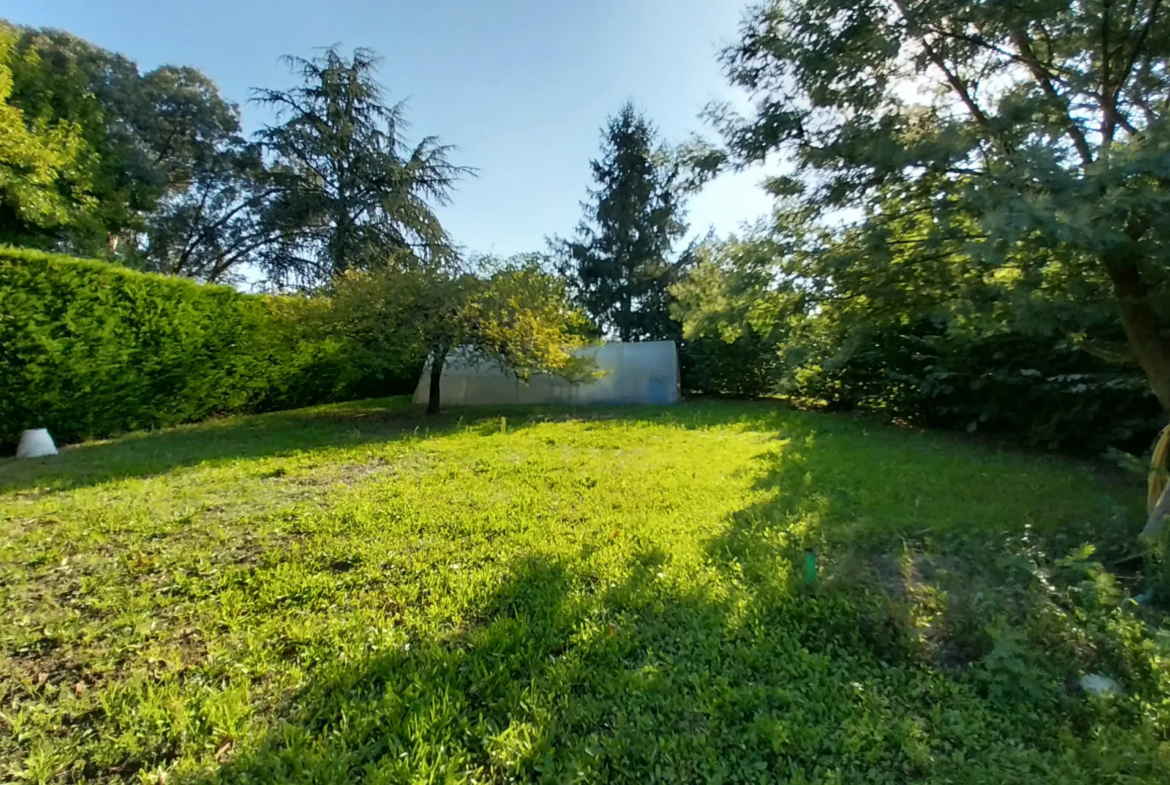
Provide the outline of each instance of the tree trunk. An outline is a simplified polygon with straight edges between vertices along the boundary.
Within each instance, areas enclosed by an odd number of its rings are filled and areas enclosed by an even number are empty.
[[[1120,319],[1126,335],[1128,346],[1144,372],[1153,392],[1166,412],[1170,413],[1170,346],[1159,328],[1157,315],[1151,305],[1149,291],[1136,264],[1128,260],[1106,259],[1103,265],[1112,282],[1119,309]]]
[[[430,375],[429,394],[427,410],[427,414],[436,415],[440,413],[440,397],[441,377],[446,355],[445,351],[440,352],[436,351],[433,355]]]
[[[1112,283],[1118,303],[1121,322],[1126,335],[1129,349],[1141,367],[1153,392],[1166,413],[1170,415],[1170,346],[1159,327],[1157,314],[1150,303],[1150,292],[1135,261],[1113,257],[1104,259],[1104,267]],[[1141,537],[1153,539],[1160,533],[1165,518],[1170,512],[1170,485],[1165,485],[1152,507]],[[1155,454],[1155,465],[1151,468],[1150,495],[1157,493],[1158,473],[1165,470]]]
[[[618,329],[619,340],[624,343],[629,342],[631,333],[630,325],[631,315],[631,304],[629,296],[623,296],[620,303],[619,315],[620,321]]]

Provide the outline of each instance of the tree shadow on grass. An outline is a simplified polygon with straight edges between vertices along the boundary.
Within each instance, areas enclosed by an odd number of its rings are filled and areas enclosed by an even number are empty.
[[[469,426],[465,413],[453,410],[436,417],[427,417],[407,399],[382,399],[260,415],[234,417],[156,431],[135,433],[113,439],[68,446],[57,456],[41,459],[0,458],[0,493],[32,489],[67,490],[125,479],[156,476],[178,469],[209,463],[272,457],[322,449],[345,448],[453,432]]]
[[[683,427],[708,427],[759,418],[766,408],[697,406],[674,408],[650,407],[451,407],[438,416],[427,416],[406,397],[369,400],[260,415],[234,417],[66,447],[60,455],[42,459],[0,458],[0,493],[33,489],[68,490],[124,479],[155,476],[198,464],[280,456],[321,449],[361,446],[419,436],[439,435],[470,428],[491,436],[502,428],[518,429],[561,420],[626,420],[664,422]]]
[[[832,441],[812,423],[799,420],[781,430],[758,475],[764,499],[729,516],[724,530],[705,543],[706,562],[699,574],[672,574],[671,554],[652,544],[627,553],[622,580],[608,582],[589,567],[608,543],[591,543],[574,556],[526,558],[512,564],[466,626],[444,632],[405,632],[394,645],[353,661],[342,657],[320,665],[258,744],[247,745],[200,782],[718,782],[1003,781],[1068,781],[1108,774],[1155,780],[1167,772],[1157,757],[1157,734],[1129,704],[1091,704],[1054,676],[1090,657],[1059,630],[1046,637],[1048,668],[1020,652],[1029,636],[1044,635],[1043,612],[1057,607],[1036,575],[1012,578],[1014,558],[1035,558],[1004,530],[976,525],[952,541],[945,526],[923,529],[913,501],[888,481],[837,488],[843,472]],[[959,618],[998,628],[956,659],[941,658],[924,631],[923,622],[951,631]],[[1000,595],[969,608],[939,598],[972,584]],[[804,586],[801,564],[806,546],[818,549],[822,568],[817,586]],[[1130,690],[1153,689],[1133,672]]]
[[[586,576],[553,561],[521,562],[487,604],[479,623],[467,632],[431,637],[357,663],[334,662],[323,666],[262,743],[226,763],[203,782],[627,782],[912,781],[935,777],[988,782],[1007,771],[1022,781],[1060,781],[1071,772],[1086,773],[1114,739],[1099,743],[1091,734],[1101,728],[1089,717],[1079,739],[1054,715],[1038,727],[1036,706],[1009,696],[992,697],[980,685],[926,668],[891,666],[867,635],[867,613],[843,595],[744,594],[732,597],[668,587],[656,576],[664,554],[648,552],[626,582],[599,589]],[[1152,754],[1105,760],[1103,769],[1118,763],[1124,774],[1156,777],[1157,764]]]
[[[193,463],[405,438],[419,425],[436,433],[464,427],[495,434],[506,417],[509,430],[563,417],[636,420],[696,429],[737,423],[772,436],[754,468],[758,501],[730,515],[703,545],[702,569],[672,570],[672,553],[650,540],[607,563],[604,536],[563,557],[533,556],[511,563],[457,626],[441,630],[402,628],[315,661],[303,688],[267,713],[263,739],[208,737],[208,757],[222,749],[220,765],[198,782],[301,782],[550,781],[616,782],[909,781],[1069,781],[1089,773],[1157,779],[1157,732],[1133,706],[1158,694],[1148,668],[1108,642],[1110,615],[1071,626],[1054,615],[1076,615],[1047,588],[1059,567],[1039,551],[1075,522],[1077,504],[1055,509],[1044,499],[1006,522],[990,495],[1004,480],[972,453],[956,475],[947,452],[920,435],[761,406],[685,407],[667,410],[453,410],[439,421],[365,407],[281,414],[172,433],[84,448],[109,451],[71,478],[74,485],[153,474]],[[1102,707],[1091,704],[1061,679],[1087,667],[1111,668],[1134,697]],[[804,586],[801,559],[811,545],[822,564],[818,586]],[[121,771],[144,773],[178,753],[156,750]],[[221,444],[204,445],[208,432],[227,427]],[[135,449],[156,438],[160,447],[146,456]],[[290,656],[276,639],[270,642],[272,657]],[[349,567],[337,561],[326,581]],[[1027,652],[1051,654],[1047,664]]]
[[[1057,487],[1033,498],[1025,494],[1034,484],[1022,476],[1035,471],[1037,483],[1093,484],[1084,465],[1009,452],[993,456],[1004,465],[979,465],[981,452],[970,453],[971,465],[938,466],[950,455],[933,436],[878,427],[863,450],[856,427],[840,428],[841,420],[789,420],[778,432],[774,448],[758,457],[767,467],[757,485],[768,492],[764,501],[733,513],[725,530],[706,545],[714,562],[751,582],[757,600],[772,603],[793,593],[805,580],[801,566],[810,551],[817,562],[816,586],[804,588],[824,599],[843,599],[860,612],[808,629],[810,647],[841,637],[840,620],[853,625],[866,647],[884,662],[932,669],[974,686],[980,696],[1026,711],[1066,712],[1084,730],[1093,726],[1076,679],[1084,673],[1105,673],[1146,696],[1163,694],[1155,661],[1138,641],[1164,626],[1166,618],[1158,608],[1140,608],[1127,598],[1147,587],[1147,575],[1116,567],[1141,523],[1141,512],[1121,504],[1100,485],[1095,493],[1070,494]],[[786,582],[776,581],[777,565],[789,565]],[[866,461],[864,466],[842,463],[842,454]],[[1129,720],[1137,727],[1140,713],[1131,704]],[[1014,496],[1010,505],[998,506],[995,497]],[[1134,639],[1125,639],[1141,627],[1140,619],[1149,625]],[[1044,463],[1055,463],[1061,471],[1048,473]],[[923,454],[904,448],[920,444]]]
[[[659,575],[668,555],[652,549],[639,553],[626,581],[604,587],[566,563],[537,559],[523,560],[488,601],[478,623],[471,630],[420,640],[353,666],[332,662],[290,703],[291,711],[259,746],[245,752],[210,776],[212,782],[437,782],[442,781],[739,782],[857,770],[861,761],[838,747],[842,737],[855,739],[873,764],[911,773],[916,765],[895,739],[899,731],[876,717],[858,717],[858,708],[870,702],[849,685],[835,660],[792,635],[793,620],[737,599],[670,587]]]

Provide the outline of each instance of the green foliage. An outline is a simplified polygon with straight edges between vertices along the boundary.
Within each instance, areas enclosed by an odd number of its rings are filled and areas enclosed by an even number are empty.
[[[106,436],[126,430],[154,428],[231,412],[272,410],[412,389],[427,357],[444,359],[455,346],[474,356],[495,359],[523,376],[545,372],[586,379],[593,367],[570,352],[582,343],[583,317],[570,305],[561,282],[529,264],[502,265],[488,276],[455,275],[435,267],[411,264],[343,275],[329,294],[261,297],[184,280],[134,272],[115,266],[34,252],[0,249],[0,370],[7,382],[0,394],[0,444],[11,446],[24,428],[47,427],[59,442]]]
[[[725,395],[743,398],[756,398],[776,392],[783,368],[777,347],[749,328],[729,342],[717,337],[699,336],[683,341],[679,347],[680,376],[683,390],[689,394]]]
[[[1111,446],[1144,454],[1164,418],[1139,369],[1107,363],[1054,336],[1046,338],[1012,333],[984,337],[950,334],[929,323],[906,326],[902,329],[857,330],[821,356],[809,358],[804,365],[792,369],[781,386],[791,394],[825,402],[834,407],[867,409],[920,425],[972,432],[1000,434],[1031,447],[1098,456]]]
[[[657,131],[632,103],[626,103],[602,131],[602,158],[590,162],[597,190],[591,190],[585,216],[573,240],[559,242],[561,272],[572,285],[576,298],[602,330],[623,341],[668,339],[677,337],[677,327],[670,319],[668,290],[680,268],[669,259],[673,243],[686,232],[677,167],[658,138]]]
[[[388,393],[401,394],[414,390],[422,363],[393,365],[375,362],[356,345],[336,335],[327,321],[328,301],[304,295],[270,296],[263,297],[267,317],[250,338],[249,344],[260,359],[264,372],[251,410],[271,411],[295,408],[324,402],[349,400]]]
[[[193,782],[836,782],[1075,783],[1167,781],[1170,689],[1164,619],[1127,601],[1130,576],[1109,572],[1142,512],[1123,488],[1079,463],[992,451],[944,437],[760,403],[581,412],[552,409],[498,411],[469,410],[424,420],[397,399],[223,420],[68,450],[52,460],[0,463],[0,575],[8,623],[0,627],[1,778],[18,781]],[[1076,685],[1089,672],[1117,680],[1120,694],[1096,699]],[[815,547],[821,572],[817,590],[803,586],[803,548]]]
[[[478,275],[444,265],[420,264],[411,255],[403,255],[370,272],[352,270],[336,279],[322,307],[331,333],[344,340],[361,367],[385,369],[389,374],[428,361],[433,375],[429,410],[437,413],[440,403],[439,376],[449,355],[456,350],[460,361],[495,360],[524,379],[535,373],[552,373],[575,379],[589,378],[593,362],[573,355],[573,350],[583,345],[587,320],[569,301],[563,282],[522,257],[500,264],[480,259],[483,269]]]
[[[144,263],[138,233],[168,220],[169,201],[185,194],[193,183],[217,168],[219,158],[242,145],[238,107],[222,98],[212,80],[194,68],[166,65],[141,74],[135,62],[59,30],[20,28],[15,47],[12,105],[21,109],[29,126],[72,128],[77,137],[76,168],[87,189],[81,194],[64,193],[74,213],[70,221],[57,223],[46,237],[18,239],[89,255],[111,256],[136,265],[147,264],[161,270],[186,275],[198,275],[198,269],[175,268],[173,255],[169,267],[156,258]]]
[[[743,241],[734,238],[720,242],[709,240],[689,250],[690,263],[684,276],[670,288],[672,317],[679,322],[684,340],[680,353],[683,387],[691,392],[740,395],[750,397],[776,392],[784,376],[790,359],[785,357],[785,348],[796,341],[790,331],[792,317],[798,315],[800,301],[781,273],[783,249],[768,237],[760,236]]]
[[[379,265],[388,255],[408,251],[429,260],[449,254],[450,241],[434,213],[432,203],[445,204],[457,179],[471,171],[448,162],[452,148],[429,135],[412,148],[405,142],[404,104],[387,105],[383,89],[373,77],[379,60],[371,50],[356,49],[348,60],[335,46],[313,59],[285,58],[303,84],[290,90],[255,90],[253,101],[270,108],[283,123],[263,129],[257,138],[275,159],[267,184],[274,192],[263,218],[278,240],[265,250],[264,264],[280,279],[313,284],[329,281],[335,275]]]
[[[469,299],[464,314],[466,333],[461,345],[484,357],[495,360],[525,380],[536,373],[554,374],[571,380],[586,381],[592,377],[596,367],[592,360],[574,355],[573,351],[587,344],[585,336],[592,326],[586,316],[570,302],[564,282],[522,258],[505,262],[487,276]]]
[[[723,53],[731,82],[753,92],[754,108],[744,119],[719,106],[712,111],[738,161],[757,161],[779,152],[797,163],[795,176],[778,180],[772,188],[850,225],[829,231],[839,248],[832,275],[816,282],[830,297],[856,296],[858,308],[899,309],[905,297],[942,300],[980,316],[1036,300],[1032,316],[1018,318],[1012,329],[1033,317],[1052,325],[1052,308],[1076,308],[1071,332],[1111,340],[1120,334],[1164,409],[1170,410],[1170,351],[1165,216],[1170,153],[1166,108],[1170,89],[1168,9],[1158,0],[1139,0],[1121,8],[1109,3],[973,3],[950,0],[803,0],[771,0],[751,9],[738,42]],[[983,299],[969,295],[999,289],[1003,298]]]
[[[66,120],[49,120],[28,115],[11,101],[15,69],[18,73],[30,60],[35,67],[36,55],[21,54],[16,47],[18,35],[16,30],[0,20],[0,242],[42,243],[57,230],[77,219],[77,214],[93,205],[89,181],[79,164],[83,146],[80,128]]]
[[[0,375],[6,380],[0,393],[0,443],[13,444],[23,428],[47,427],[59,442],[106,436],[126,430],[158,427],[229,412],[303,405],[371,392],[370,383],[382,379],[391,390],[393,381],[369,373],[344,355],[340,344],[308,330],[295,302],[245,295],[226,287],[202,286],[190,281],[134,272],[108,264],[34,252],[0,249]]]
[[[320,285],[347,269],[368,267],[392,252],[408,251],[429,260],[448,253],[451,244],[432,207],[446,202],[456,180],[471,170],[449,163],[450,148],[430,135],[412,147],[405,140],[404,104],[387,105],[374,75],[378,58],[362,48],[346,59],[335,47],[312,59],[287,59],[303,83],[289,90],[256,90],[253,100],[270,108],[280,122],[244,141],[238,106],[222,98],[215,83],[195,68],[167,65],[142,73],[134,61],[61,31],[3,26],[0,79],[4,147],[0,151],[0,242],[115,260],[134,268],[222,283],[237,282],[246,263],[263,272],[277,285]]]
[[[263,372],[255,358],[238,351],[264,318],[261,302],[225,288],[204,288],[190,282],[136,274],[96,262],[85,262],[64,257],[4,251],[1,296],[3,320],[4,403],[0,407],[4,441],[12,441],[24,427],[47,427],[58,438],[66,441],[198,419],[214,414],[248,407],[253,380]]]
[[[277,191],[268,184],[268,173],[259,147],[255,145],[234,145],[221,150],[195,172],[186,190],[169,198],[147,221],[145,245],[142,250],[143,266],[153,271],[189,277],[208,282],[232,283],[238,278],[238,269],[248,262],[257,263],[262,260],[262,251],[273,241],[274,231],[261,217]]]
[[[987,280],[971,270],[970,259],[955,251],[943,269],[924,268],[898,256],[887,269],[878,260],[862,258],[844,241],[803,238],[788,227],[800,225],[799,215],[780,214],[774,230],[741,240],[704,244],[696,252],[697,263],[672,291],[688,345],[709,346],[687,372],[698,379],[715,376],[726,380],[711,387],[689,382],[688,389],[743,394],[776,392],[842,409],[864,409],[923,426],[1003,434],[1029,446],[1098,455],[1109,446],[1144,453],[1161,420],[1159,407],[1136,365],[1108,362],[1066,336],[1073,330],[1111,336],[1097,316],[1049,296],[1023,295],[1009,281]],[[734,360],[739,365],[720,377],[718,370]]]

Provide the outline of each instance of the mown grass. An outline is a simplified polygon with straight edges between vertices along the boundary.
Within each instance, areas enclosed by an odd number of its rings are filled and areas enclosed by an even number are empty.
[[[1066,461],[993,451],[944,437],[760,404],[698,404],[669,409],[457,411],[429,420],[396,399],[229,420],[72,448],[52,460],[0,462],[0,779],[20,781],[241,782],[1170,782],[1170,642],[1158,612],[1126,601],[1141,579],[1112,569],[1140,526],[1140,489]],[[1076,685],[1086,672],[1115,678],[1122,694],[1093,698]],[[803,583],[803,550],[815,547],[821,572],[815,588]]]

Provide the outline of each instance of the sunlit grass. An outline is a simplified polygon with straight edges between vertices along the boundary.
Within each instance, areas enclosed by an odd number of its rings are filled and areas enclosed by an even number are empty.
[[[50,461],[0,463],[0,642],[0,778],[35,781],[468,782],[535,781],[1050,781],[1157,780],[1170,775],[1170,648],[1124,595],[1141,582],[1097,565],[1125,553],[1140,523],[1140,489],[1065,461],[997,452],[942,437],[765,405],[701,404],[670,409],[453,411],[430,420],[396,399],[229,420],[72,448]],[[1086,696],[1075,683],[1087,671],[1114,677],[1125,692],[1107,700]],[[821,570],[816,587],[803,581],[804,549],[815,548]]]

